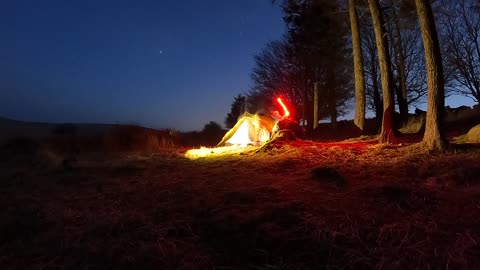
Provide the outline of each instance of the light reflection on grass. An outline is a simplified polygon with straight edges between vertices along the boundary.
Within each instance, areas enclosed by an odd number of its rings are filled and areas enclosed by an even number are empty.
[[[217,157],[221,156],[238,154],[250,152],[253,150],[258,148],[259,147],[252,146],[248,146],[244,147],[237,145],[231,145],[233,146],[216,147],[212,148],[202,147],[198,149],[192,149],[188,150],[185,154],[185,158],[186,157],[192,160],[200,158],[209,157]]]

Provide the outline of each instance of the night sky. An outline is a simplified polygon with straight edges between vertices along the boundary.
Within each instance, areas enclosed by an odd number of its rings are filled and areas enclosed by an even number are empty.
[[[222,124],[236,95],[247,91],[250,84],[249,74],[253,65],[253,56],[263,48],[266,42],[280,38],[285,30],[279,6],[272,5],[270,0],[251,0],[233,1],[211,0],[82,0],[11,0],[3,2],[0,11],[0,116],[26,121],[102,123],[133,123],[156,128],[173,128],[184,131],[201,129],[209,120]],[[447,105],[473,104],[468,99],[447,99]]]
[[[199,0],[90,0],[86,1],[54,0],[13,0],[3,2],[0,11],[0,28],[2,35],[0,46],[0,116],[29,121],[54,122],[123,123],[135,123],[157,128],[175,128],[181,130],[198,130],[211,120],[223,124],[235,96],[248,90],[250,83],[249,74],[253,64],[253,56],[261,50],[266,42],[280,38],[285,30],[280,10],[268,0],[245,0],[239,1]]]

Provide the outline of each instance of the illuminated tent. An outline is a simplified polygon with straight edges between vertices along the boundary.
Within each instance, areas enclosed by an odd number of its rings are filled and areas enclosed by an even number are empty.
[[[233,128],[228,131],[217,146],[236,145],[244,146],[251,145],[260,145],[270,139],[272,132],[278,128],[276,120],[272,117],[268,115],[264,114],[252,114],[245,112],[239,119]]]

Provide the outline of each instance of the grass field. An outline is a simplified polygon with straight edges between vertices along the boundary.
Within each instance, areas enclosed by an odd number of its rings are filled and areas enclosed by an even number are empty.
[[[0,163],[0,269],[459,269],[474,269],[480,267],[480,147],[473,145],[456,146],[444,154],[427,154],[404,145],[385,146],[367,142],[322,143],[307,141],[296,141],[272,145],[259,151],[251,147],[244,152],[190,160],[184,157],[186,149],[160,154],[133,153],[109,155],[94,153],[81,155],[69,166],[54,165],[48,166],[34,158],[6,157]]]

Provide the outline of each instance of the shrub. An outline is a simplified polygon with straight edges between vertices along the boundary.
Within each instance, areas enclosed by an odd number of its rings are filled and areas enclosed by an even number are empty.
[[[27,137],[13,137],[6,141],[0,148],[3,152],[9,154],[32,155],[36,153],[40,147],[40,143],[35,140],[31,138]]]
[[[208,122],[201,131],[183,132],[178,134],[178,138],[179,144],[186,147],[211,146],[215,146],[219,143],[226,132],[219,124],[213,121]]]
[[[410,115],[407,121],[404,126],[398,130],[402,133],[406,133],[411,134],[422,133],[422,129],[424,128],[425,122],[425,115],[419,114],[421,115]]]
[[[6,167],[17,167],[32,166],[54,168],[59,166],[63,159],[43,144],[33,139],[26,137],[15,137],[6,141],[0,148],[0,163]]]
[[[168,130],[159,130],[149,129],[133,125],[120,125],[113,128],[105,137],[104,143],[107,149],[114,152],[121,152],[125,151],[130,152],[163,152],[167,150],[171,150],[175,148],[174,137],[174,133]]]

